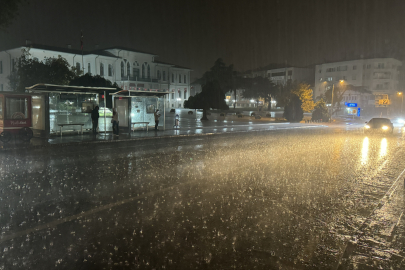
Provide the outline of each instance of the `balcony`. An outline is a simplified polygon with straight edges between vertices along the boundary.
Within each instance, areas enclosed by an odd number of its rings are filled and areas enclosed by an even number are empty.
[[[147,78],[137,77],[127,76],[123,76],[125,77],[121,77],[121,81],[130,81],[147,82],[151,82],[155,83],[159,82],[159,79],[151,77]]]

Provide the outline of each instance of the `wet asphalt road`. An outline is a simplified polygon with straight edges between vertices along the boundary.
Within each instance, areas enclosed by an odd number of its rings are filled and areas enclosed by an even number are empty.
[[[0,153],[0,269],[290,269],[337,269],[348,239],[357,233],[382,198],[405,168],[404,140],[397,129],[394,135],[365,135],[354,127],[337,126],[305,129],[288,129],[259,132],[161,139],[116,143],[109,143],[4,152]]]

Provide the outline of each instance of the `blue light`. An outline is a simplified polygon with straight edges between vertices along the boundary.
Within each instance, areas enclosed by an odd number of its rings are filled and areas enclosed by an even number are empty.
[[[351,107],[357,107],[357,103],[349,103],[345,104],[346,106]]]

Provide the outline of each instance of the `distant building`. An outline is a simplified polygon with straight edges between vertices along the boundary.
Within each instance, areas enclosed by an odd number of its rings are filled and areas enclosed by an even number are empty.
[[[335,84],[341,81],[345,84],[361,87],[368,90],[373,94],[383,94],[394,95],[400,88],[400,70],[402,65],[401,61],[391,58],[376,58],[372,59],[365,59],[328,63],[316,65],[315,74],[315,86],[314,97],[316,98],[321,96]]]
[[[156,60],[157,55],[128,48],[120,47],[114,47],[101,50],[97,49],[93,51],[83,51],[72,49],[69,45],[65,48],[56,47],[32,44],[27,44],[27,47],[19,47],[3,51],[0,51],[0,91],[12,91],[9,87],[9,82],[8,77],[15,68],[19,57],[21,57],[23,49],[30,48],[29,52],[32,58],[36,58],[40,60],[51,57],[58,57],[59,55],[67,60],[70,65],[76,67],[86,73],[94,75],[99,75],[111,81],[116,83],[123,89],[134,89],[165,90],[169,89],[171,93],[166,100],[166,107],[173,108],[181,108],[190,95],[190,75],[191,69],[167,63],[164,63]],[[37,82],[40,83],[48,83],[46,82]]]

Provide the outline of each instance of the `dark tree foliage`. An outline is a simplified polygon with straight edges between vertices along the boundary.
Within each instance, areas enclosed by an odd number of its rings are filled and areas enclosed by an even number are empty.
[[[259,101],[259,99],[264,99],[264,103],[268,103],[268,110],[270,110],[271,102],[272,97],[276,94],[276,88],[275,84],[268,79],[263,77],[255,77],[257,78],[249,79],[244,79],[245,81],[241,83],[242,86],[244,90],[243,93],[243,97],[256,100],[257,105]]]
[[[0,11],[0,29],[4,28],[10,25],[12,21],[15,17],[19,15],[18,12],[19,6],[23,3],[28,1],[22,0],[1,0]]]
[[[284,108],[284,117],[290,122],[299,122],[303,119],[303,115],[302,102],[298,96],[293,94],[289,102]]]
[[[64,85],[68,85],[71,80],[80,75],[81,71],[77,71],[75,67],[70,68],[70,66],[66,59],[60,56],[57,58],[46,58],[42,62],[35,58],[33,60],[29,53],[29,48],[23,50],[22,56],[18,60],[16,66],[8,78],[10,89],[16,92],[25,92],[25,88],[40,83]]]
[[[233,65],[226,66],[222,59],[217,59],[214,64],[209,71],[205,72],[203,76],[199,81],[202,86],[202,92],[196,96],[196,104],[198,104],[193,107],[197,106],[203,109],[203,115],[202,120],[208,120],[206,112],[211,108],[216,109],[229,109],[225,101],[225,93],[229,91],[234,89],[233,70]]]
[[[119,88],[120,89],[116,83],[112,83],[112,82],[99,75],[97,75],[93,76],[87,73],[88,74],[82,75],[84,76],[77,77],[71,81],[70,81],[69,85],[74,86],[98,87],[115,88],[114,90],[109,90],[105,91],[106,93],[106,103],[107,103],[105,107],[112,108],[112,96],[108,94],[116,92]],[[104,103],[104,99],[103,99],[100,94],[99,99],[99,101],[101,105]]]
[[[324,122],[328,122],[330,118],[329,112],[325,102],[321,98],[315,105],[315,107],[312,113],[312,120],[321,120]]]

